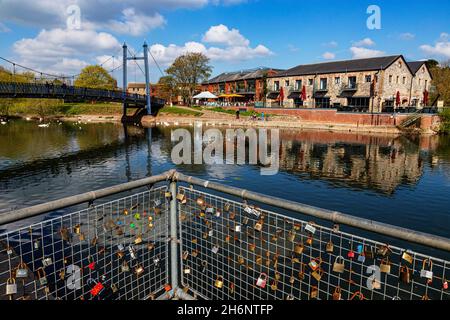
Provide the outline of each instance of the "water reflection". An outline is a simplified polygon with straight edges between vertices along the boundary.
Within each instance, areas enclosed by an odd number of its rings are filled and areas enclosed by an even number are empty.
[[[408,227],[448,236],[450,232],[448,223],[442,223],[443,218],[448,222],[450,203],[448,196],[450,189],[450,137],[399,137],[313,131],[280,130],[280,174],[273,177],[261,177],[259,166],[217,165],[181,165],[177,169],[191,175],[217,180],[232,185],[318,206],[341,211],[399,225],[406,219],[412,224]],[[174,168],[171,158],[172,147],[170,127],[143,128],[139,127],[124,127],[120,124],[56,123],[47,128],[40,128],[33,122],[15,121],[0,127],[0,211],[6,211],[137,179]],[[194,128],[186,127],[191,133]]]

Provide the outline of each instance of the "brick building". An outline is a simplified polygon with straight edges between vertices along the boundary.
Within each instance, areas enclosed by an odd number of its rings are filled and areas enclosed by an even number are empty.
[[[224,73],[217,76],[202,84],[202,91],[208,91],[218,96],[225,94],[238,94],[244,97],[240,100],[247,102],[252,101],[262,101],[264,97],[264,76],[271,77],[283,70],[267,68],[259,68],[257,69]]]
[[[432,79],[429,70],[424,62],[407,62],[402,55],[321,63],[317,64],[301,65],[269,77],[268,82],[268,106],[275,107],[293,108],[297,107],[312,108],[340,108],[352,110],[378,112],[387,111],[391,108],[400,108],[408,106],[423,106],[424,92],[429,90],[430,84]]]

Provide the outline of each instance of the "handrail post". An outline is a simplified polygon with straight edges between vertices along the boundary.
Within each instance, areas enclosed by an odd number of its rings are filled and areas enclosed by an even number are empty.
[[[170,217],[169,221],[170,225],[170,235],[171,243],[170,250],[171,282],[172,289],[175,293],[178,288],[178,267],[179,263],[178,258],[178,243],[177,210],[177,201],[176,197],[177,191],[177,184],[175,180],[171,180],[170,185],[171,200],[170,201]]]

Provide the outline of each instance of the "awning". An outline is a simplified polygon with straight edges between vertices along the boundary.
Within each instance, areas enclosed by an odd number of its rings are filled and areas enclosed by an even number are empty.
[[[218,97],[220,98],[243,98],[244,96],[237,94],[223,94]]]
[[[301,97],[302,93],[300,92],[291,92],[288,97],[288,99],[301,99]]]
[[[203,92],[193,97],[195,99],[217,99],[217,96],[216,96],[208,91],[204,91],[206,92]]]
[[[267,97],[268,99],[272,99],[273,100],[278,98],[279,96],[279,92],[270,92]]]
[[[315,98],[325,98],[325,97],[328,92],[324,91],[318,91],[320,92],[315,92],[314,95]]]

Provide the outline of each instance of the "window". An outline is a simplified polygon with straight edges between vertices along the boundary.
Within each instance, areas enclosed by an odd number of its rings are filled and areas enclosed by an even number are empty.
[[[285,86],[288,87],[290,86],[290,81],[288,80],[285,81]]]
[[[350,77],[348,79],[348,84],[349,88],[356,88],[356,86],[357,78],[354,76]]]
[[[314,81],[313,79],[308,79],[308,85],[311,86],[313,85]]]
[[[335,85],[340,85],[341,82],[341,78],[339,77],[335,77]]]
[[[427,90],[428,82],[428,80],[425,80],[425,90]]]
[[[279,81],[275,81],[274,84],[274,91],[279,91],[280,89],[280,82]]]
[[[393,76],[391,75],[389,75],[389,83],[391,84],[393,80]]]
[[[396,84],[399,84],[399,76],[397,76],[396,79]]]
[[[302,80],[296,80],[295,86],[295,90],[302,90]]]
[[[365,80],[366,83],[371,83],[372,81],[372,76],[370,75],[366,75]]]
[[[318,108],[331,108],[330,98],[316,98],[315,101],[315,107]]]
[[[322,90],[326,90],[327,88],[327,78],[321,78],[320,81],[320,89]]]
[[[406,84],[406,77],[403,77],[403,84]]]

